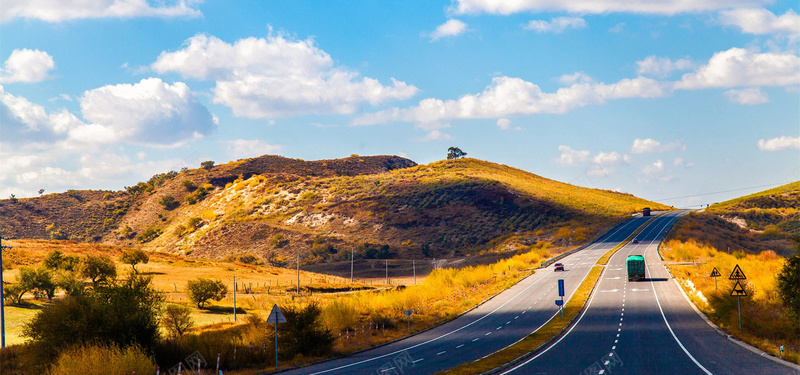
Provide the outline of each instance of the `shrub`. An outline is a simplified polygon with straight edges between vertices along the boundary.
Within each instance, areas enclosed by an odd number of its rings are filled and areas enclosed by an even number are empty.
[[[201,167],[207,170],[211,170],[213,167],[215,163],[214,161],[205,161],[201,162]]]
[[[166,210],[172,210],[178,207],[181,204],[171,195],[165,195],[163,196],[162,196],[158,203],[162,205]]]
[[[203,308],[206,302],[210,300],[221,301],[227,294],[228,290],[225,284],[218,280],[213,280],[202,278],[187,281],[187,294],[190,300],[194,303],[196,303],[198,308]]]
[[[323,327],[321,323],[321,310],[319,306],[315,301],[304,307],[287,306],[281,309],[288,322],[278,325],[278,332],[283,348],[281,352],[285,358],[290,359],[299,354],[306,356],[323,356],[332,353],[334,338],[330,331]]]
[[[141,243],[146,243],[151,241],[157,237],[161,234],[161,230],[157,228],[148,228],[145,232],[138,236],[137,235],[137,240]]]
[[[193,320],[191,317],[191,309],[182,305],[170,304],[165,309],[161,319],[162,326],[164,327],[173,338],[179,338],[190,328],[194,326]]]
[[[795,321],[800,321],[800,250],[798,250],[798,254],[787,259],[785,264],[781,272],[777,278],[777,282],[780,295],[785,306],[789,308],[795,316]]]
[[[132,373],[147,374],[155,373],[157,367],[153,358],[149,356],[140,348],[136,346],[131,346],[123,348],[115,345],[82,345],[65,350],[60,353],[54,364],[47,373],[51,375],[70,375],[74,374],[91,375],[127,375]]]
[[[181,182],[181,184],[188,192],[192,192],[196,190],[197,188],[197,186],[191,180],[187,179]]]
[[[117,275],[116,267],[112,259],[106,255],[90,255],[85,256],[79,265],[78,270],[79,277],[91,279],[90,280],[94,286],[96,286],[101,283],[106,283],[112,281]]]
[[[74,271],[77,266],[80,262],[79,258],[75,256],[66,256],[61,252],[57,250],[52,250],[46,257],[43,262],[42,266],[46,268],[53,269],[58,269],[70,271]]]

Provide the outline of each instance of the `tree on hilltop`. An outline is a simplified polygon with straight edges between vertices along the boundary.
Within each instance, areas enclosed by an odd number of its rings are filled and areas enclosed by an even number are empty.
[[[458,159],[463,157],[467,155],[467,153],[462,151],[460,148],[456,147],[449,147],[448,150],[447,158],[448,160],[453,159]]]

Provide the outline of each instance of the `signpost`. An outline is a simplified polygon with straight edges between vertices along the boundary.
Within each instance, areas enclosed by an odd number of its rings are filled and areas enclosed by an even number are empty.
[[[745,275],[741,269],[737,264],[729,277],[730,280],[735,280],[735,284],[731,292],[731,296],[736,296],[737,298],[738,309],[739,325],[740,330],[742,330],[741,315],[741,305],[740,298],[743,296],[748,296],[744,288],[740,283],[741,280],[745,280],[747,279]]]
[[[410,317],[413,313],[413,310],[409,309],[404,311],[405,315],[407,315],[408,323],[408,330],[410,333]]]
[[[561,314],[562,318],[564,317],[564,313],[563,308],[564,303],[563,298],[565,295],[564,279],[558,279],[558,293],[560,298],[561,299],[556,301],[556,305],[560,307]]]
[[[278,367],[278,330],[277,332],[278,323],[285,323],[286,319],[280,310],[276,303],[272,309],[267,319],[267,323],[272,322],[275,324],[275,348],[276,366],[276,370]]]
[[[721,275],[717,268],[715,267],[714,267],[710,276],[710,277],[714,278],[715,284],[715,292],[717,289],[717,277],[720,277]]]

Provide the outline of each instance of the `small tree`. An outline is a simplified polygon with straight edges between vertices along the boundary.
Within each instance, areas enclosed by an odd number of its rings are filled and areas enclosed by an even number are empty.
[[[462,151],[460,148],[456,147],[449,147],[448,150],[447,159],[458,159],[463,157],[467,155],[467,153]]]
[[[175,199],[172,195],[165,195],[159,200],[159,204],[160,204],[167,210],[172,210],[176,208],[180,205],[180,202]]]
[[[798,254],[788,258],[781,272],[777,278],[778,289],[785,306],[787,306],[795,316],[796,322],[800,323],[800,238],[794,238],[798,248]]]
[[[207,170],[211,170],[213,167],[215,163],[214,161],[205,161],[201,162],[201,167]]]
[[[39,189],[38,194],[39,192],[40,196],[45,192],[45,189]]]
[[[101,283],[106,283],[115,279],[117,274],[116,267],[112,259],[105,255],[87,255],[81,262],[78,268],[80,277],[89,279],[95,287]]]
[[[165,308],[164,313],[161,319],[162,326],[167,330],[172,337],[177,338],[181,337],[187,330],[194,326],[193,320],[191,317],[191,310],[187,307],[182,305],[170,304]]]
[[[138,273],[136,265],[140,263],[147,264],[149,261],[149,257],[146,252],[140,249],[133,249],[125,252],[120,256],[120,262],[131,265],[134,273]]]
[[[321,319],[321,309],[316,302],[313,302],[304,307],[285,306],[282,311],[286,318],[286,323],[279,325],[278,329],[281,340],[284,344],[283,354],[288,358],[301,354],[305,356],[323,356],[332,352],[334,338],[331,332],[322,326]]]
[[[80,263],[80,259],[76,256],[66,256],[58,250],[52,250],[46,257],[43,262],[42,266],[49,269],[57,270],[61,270],[74,271],[79,263]]]
[[[196,303],[198,308],[203,308],[206,302],[210,300],[220,301],[227,295],[228,289],[221,281],[202,278],[187,281],[187,293],[190,300],[194,303]]]

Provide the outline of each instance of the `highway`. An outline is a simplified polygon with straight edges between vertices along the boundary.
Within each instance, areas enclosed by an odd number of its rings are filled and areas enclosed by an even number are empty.
[[[611,259],[579,320],[559,340],[523,362],[501,373],[508,374],[745,374],[800,374],[797,370],[786,367],[743,348],[715,331],[697,314],[678,288],[659,258],[657,248],[669,227],[685,212],[677,211],[660,216],[637,236],[638,244],[628,244],[617,252]],[[633,254],[645,255],[647,278],[637,282],[628,282],[625,264],[627,256]]]
[[[557,280],[563,278],[565,282],[566,302],[588,273],[597,260],[609,250],[625,240],[650,218],[637,217],[630,219],[611,230],[587,247],[561,260],[566,268],[564,272],[554,272],[552,266],[537,271],[485,303],[448,323],[392,343],[348,356],[323,362],[310,366],[281,372],[291,374],[331,374],[350,373],[395,374],[399,373],[432,374],[484,357],[520,340],[539,328],[559,312],[555,302],[557,298]]]

